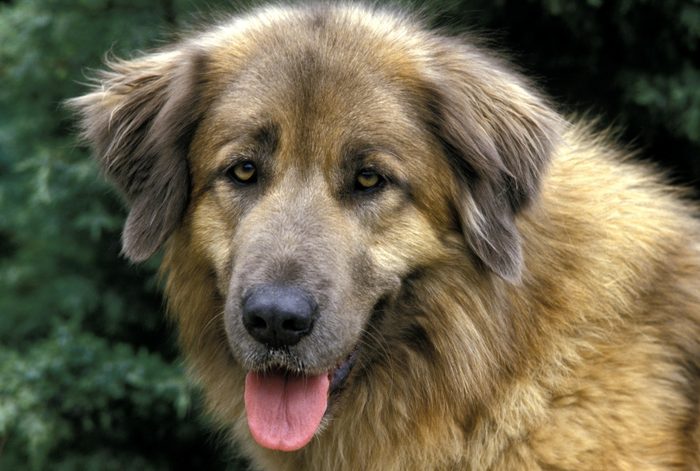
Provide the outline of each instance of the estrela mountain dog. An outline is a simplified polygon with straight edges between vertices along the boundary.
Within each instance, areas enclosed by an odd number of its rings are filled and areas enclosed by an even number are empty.
[[[465,39],[431,32],[409,15],[356,5],[269,6],[219,24],[163,50],[130,60],[110,62],[93,91],[70,102],[80,115],[84,138],[93,146],[106,176],[123,192],[130,209],[123,233],[123,251],[130,260],[142,262],[162,246],[167,299],[189,367],[204,389],[209,411],[258,468],[276,470],[512,470],[699,469],[700,287],[700,226],[684,196],[582,123],[564,120],[530,84],[501,60]]]

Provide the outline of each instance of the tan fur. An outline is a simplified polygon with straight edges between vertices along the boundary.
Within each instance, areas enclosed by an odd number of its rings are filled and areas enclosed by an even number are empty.
[[[426,31],[411,18],[361,7],[271,7],[222,25],[177,46],[176,51],[152,56],[149,67],[173,68],[173,55],[196,56],[198,79],[176,81],[199,90],[181,130],[191,132],[186,158],[191,184],[187,204],[166,244],[163,265],[168,303],[191,371],[204,388],[208,409],[259,469],[300,470],[414,470],[436,469],[507,470],[700,469],[699,385],[700,357],[700,223],[683,195],[580,122],[565,123],[518,75],[480,49]],[[293,271],[289,264],[296,257],[306,278],[330,277],[353,294],[336,316],[338,342],[353,338],[360,358],[319,433],[307,447],[292,453],[272,452],[252,442],[242,401],[246,362],[228,336],[226,299],[236,295],[231,279],[274,276],[256,271],[263,258],[273,273]],[[409,184],[410,194],[393,186],[362,205],[338,194],[344,144],[352,136],[364,142],[382,141],[386,146],[369,157]],[[276,124],[274,169],[259,196],[244,196],[221,181],[220,175],[232,156],[248,150],[251,133],[272,121]],[[89,139],[113,140],[101,114],[115,114],[130,92],[109,88],[76,100]],[[359,339],[345,317],[356,311],[364,313]],[[152,158],[147,153],[107,155],[110,167],[122,159]],[[166,101],[153,105],[156,124],[168,108]],[[130,181],[105,171],[130,195]],[[381,298],[386,301],[379,313],[370,309]],[[369,279],[366,288],[349,266]],[[145,172],[142,162],[127,177]],[[437,110],[439,117],[428,122],[427,115]]]

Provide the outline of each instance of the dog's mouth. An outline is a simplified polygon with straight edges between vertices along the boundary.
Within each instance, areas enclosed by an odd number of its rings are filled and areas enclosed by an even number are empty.
[[[329,401],[336,397],[344,387],[356,360],[357,351],[355,350],[331,370],[320,374],[300,374],[284,368],[276,368],[264,371],[251,371],[246,374],[244,395],[247,419],[251,434],[257,443],[265,448],[282,451],[295,451],[309,443],[319,428],[329,406]]]

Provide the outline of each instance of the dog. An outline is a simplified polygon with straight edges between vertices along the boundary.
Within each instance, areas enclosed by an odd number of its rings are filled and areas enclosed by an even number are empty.
[[[700,229],[695,205],[648,165],[637,163],[606,134],[579,120],[565,118],[509,64],[470,39],[433,32],[411,14],[352,4],[262,7],[218,24],[166,48],[129,60],[111,60],[91,91],[70,101],[107,178],[122,192],[130,209],[123,233],[123,253],[134,262],[144,261],[162,247],[166,298],[189,368],[204,390],[208,411],[256,468],[275,470],[507,470],[700,469]]]

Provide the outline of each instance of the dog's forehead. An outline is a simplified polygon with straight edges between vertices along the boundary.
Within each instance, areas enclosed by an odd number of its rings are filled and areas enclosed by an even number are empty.
[[[228,54],[240,56],[234,61],[220,50],[210,57],[218,71],[228,67],[228,73],[219,76],[224,83],[217,87],[221,91],[210,111],[206,127],[211,140],[224,143],[256,133],[263,127],[272,127],[278,132],[279,144],[285,147],[279,155],[291,159],[323,156],[325,164],[334,164],[347,151],[374,148],[391,150],[398,154],[413,145],[424,127],[415,107],[418,97],[410,85],[401,79],[409,60],[396,51],[396,61],[378,60],[378,54],[385,56],[391,53],[389,49],[377,51],[378,46],[355,38],[351,41],[341,38],[321,40],[305,31],[289,33],[281,39],[279,35],[260,39],[253,45],[248,45],[243,53],[237,49],[231,49]]]
[[[330,156],[337,155],[347,146],[381,146],[400,145],[401,135],[415,125],[408,117],[409,111],[401,101],[405,92],[389,83],[380,75],[366,71],[359,65],[342,69],[332,62],[339,58],[320,55],[319,51],[308,50],[303,53],[305,58],[298,62],[292,57],[285,62],[255,64],[238,78],[221,99],[224,105],[219,109],[221,121],[244,121],[243,128],[254,122],[259,125],[273,124],[287,145],[294,146],[296,152],[319,153]]]

